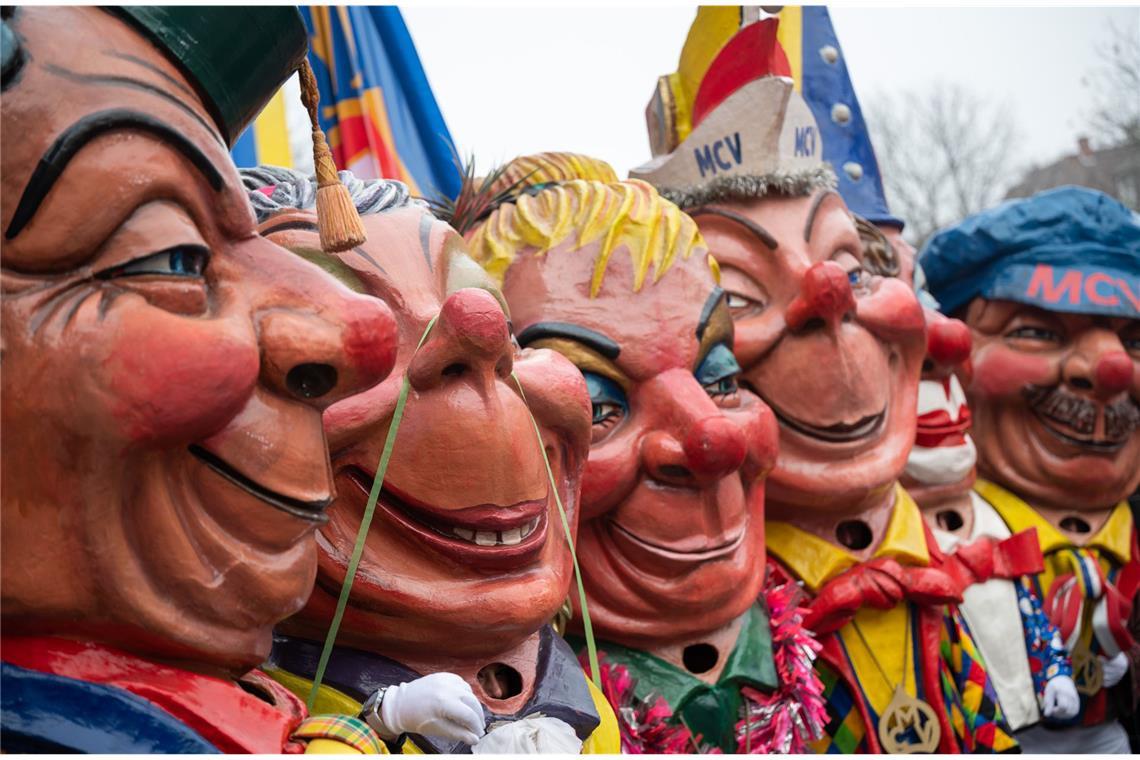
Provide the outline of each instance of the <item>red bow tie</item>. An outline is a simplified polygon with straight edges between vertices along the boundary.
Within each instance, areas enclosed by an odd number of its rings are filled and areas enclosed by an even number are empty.
[[[1013,579],[1042,572],[1044,565],[1036,530],[1034,526],[1004,540],[988,536],[981,537],[969,544],[961,545],[948,555],[942,567],[958,584],[963,591],[970,586],[986,582],[992,578]]]
[[[879,557],[855,566],[824,584],[810,605],[804,625],[818,634],[834,632],[851,620],[859,609],[866,606],[889,611],[905,599],[921,605],[938,605],[961,602],[960,588],[949,574],[937,567],[907,566],[890,557]]]

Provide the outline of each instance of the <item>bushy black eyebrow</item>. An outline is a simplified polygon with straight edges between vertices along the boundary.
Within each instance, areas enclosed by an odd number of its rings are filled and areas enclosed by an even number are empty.
[[[694,217],[703,214],[709,214],[726,218],[743,226],[759,239],[765,246],[773,250],[778,249],[778,242],[773,235],[763,227],[745,216],[718,206],[702,206],[684,210],[689,216]]]
[[[556,322],[538,322],[527,327],[516,336],[520,346],[524,347],[540,339],[553,338],[566,338],[584,344],[609,360],[614,360],[620,355],[620,346],[613,340],[597,332],[581,326],[570,323]]]
[[[128,109],[108,109],[85,116],[63,131],[42,156],[25,188],[4,237],[10,240],[20,233],[30,222],[48,194],[72,158],[93,139],[112,131],[122,129],[133,129],[151,133],[169,144],[185,156],[203,176],[215,192],[220,192],[225,186],[223,176],[199,147],[170,125],[148,114]]]

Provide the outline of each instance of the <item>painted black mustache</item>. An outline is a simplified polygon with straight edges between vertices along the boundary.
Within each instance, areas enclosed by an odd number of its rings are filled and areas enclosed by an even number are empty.
[[[1082,435],[1093,435],[1101,405],[1077,395],[1060,385],[1047,388],[1033,385],[1025,387],[1024,394],[1030,406],[1041,416],[1067,426]],[[1132,397],[1126,396],[1103,407],[1105,419],[1105,435],[1107,439],[1116,442],[1123,441],[1140,427],[1140,407]]]

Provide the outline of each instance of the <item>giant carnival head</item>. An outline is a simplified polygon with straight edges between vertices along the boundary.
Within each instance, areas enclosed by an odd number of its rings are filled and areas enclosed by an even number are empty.
[[[1003,204],[933,236],[919,258],[931,290],[946,313],[963,317],[973,335],[972,378],[967,390],[974,421],[981,475],[1019,494],[1035,506],[1076,511],[1108,509],[1134,491],[1140,481],[1140,235],[1140,222],[1135,213],[1100,192],[1069,186]]]
[[[836,176],[823,158],[823,139],[817,119],[794,86],[792,65],[782,46],[779,20],[754,7],[700,8],[681,57],[679,71],[661,79],[647,113],[655,158],[631,173],[649,182],[693,216],[722,270],[722,284],[736,329],[735,347],[743,384],[769,404],[780,422],[780,457],[767,485],[769,517],[796,521],[815,514],[830,519],[885,498],[904,467],[914,437],[916,389],[925,347],[923,313],[910,287],[897,277],[899,265],[893,246],[882,247],[883,257],[867,257],[854,217],[835,188]],[[797,67],[818,53],[804,49]],[[834,109],[829,121],[852,112]],[[859,173],[845,164],[849,177]]]
[[[338,495],[319,534],[320,567],[312,599],[304,611],[286,625],[286,630],[317,639],[324,638],[343,581],[406,376],[408,395],[338,642],[429,667],[444,660],[499,653],[519,643],[555,616],[568,594],[573,562],[546,461],[571,527],[577,524],[579,482],[589,440],[589,406],[582,377],[570,363],[552,351],[518,349],[499,287],[469,256],[463,239],[394,181],[361,181],[343,172],[369,236],[366,244],[337,255],[322,254],[316,224],[316,182],[288,170],[263,168],[243,172],[263,235],[331,272],[351,289],[391,304],[400,329],[397,372],[375,388],[333,405],[325,414]]]
[[[390,310],[377,301],[356,297],[311,266],[262,238],[227,147],[305,56],[305,31],[296,9],[24,8],[3,10],[2,195],[3,253],[0,287],[2,322],[2,602],[4,631],[90,637],[150,655],[242,670],[261,661],[270,649],[272,626],[305,603],[317,565],[313,535],[334,492],[320,413],[328,404],[370,386],[389,372],[395,359],[396,329]]]
[[[927,352],[919,385],[915,442],[900,481],[922,510],[930,523],[948,531],[959,531],[968,536],[972,533],[971,511],[963,501],[968,499],[976,477],[977,449],[970,434],[971,414],[962,384],[969,381],[971,340],[968,327],[959,319],[948,317],[938,311],[940,305],[926,287],[924,271],[913,262],[913,249],[907,248],[900,257],[904,279],[911,279],[922,304],[927,324]]]
[[[776,431],[772,415],[760,401],[738,389],[731,312],[718,282],[717,268],[692,220],[643,181],[618,181],[608,164],[571,154],[543,154],[513,161],[500,177],[500,186],[514,187],[513,197],[495,208],[469,236],[474,256],[501,282],[522,346],[553,348],[571,360],[585,377],[593,407],[592,437],[582,486],[579,558],[593,624],[603,638],[636,646],[647,646],[717,629],[740,615],[756,598],[764,576],[763,478],[774,462]]]

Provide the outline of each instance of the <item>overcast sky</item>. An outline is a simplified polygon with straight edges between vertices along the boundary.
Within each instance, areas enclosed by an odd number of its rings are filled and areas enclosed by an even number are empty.
[[[681,47],[695,13],[695,5],[686,7],[469,8],[404,7],[402,11],[461,156],[474,152],[481,169],[521,154],[546,150],[573,150],[608,160],[622,174],[649,158],[643,111],[657,77],[675,70]],[[1022,138],[1021,160],[1044,163],[1073,151],[1091,101],[1080,79],[1098,64],[1097,50],[1105,44],[1108,22],[1134,30],[1140,28],[1140,8],[840,8],[830,11],[857,92],[864,101],[875,89],[929,87],[941,82],[957,82],[991,98],[1007,102]],[[1121,98],[1139,98],[1140,93],[1120,93]]]

